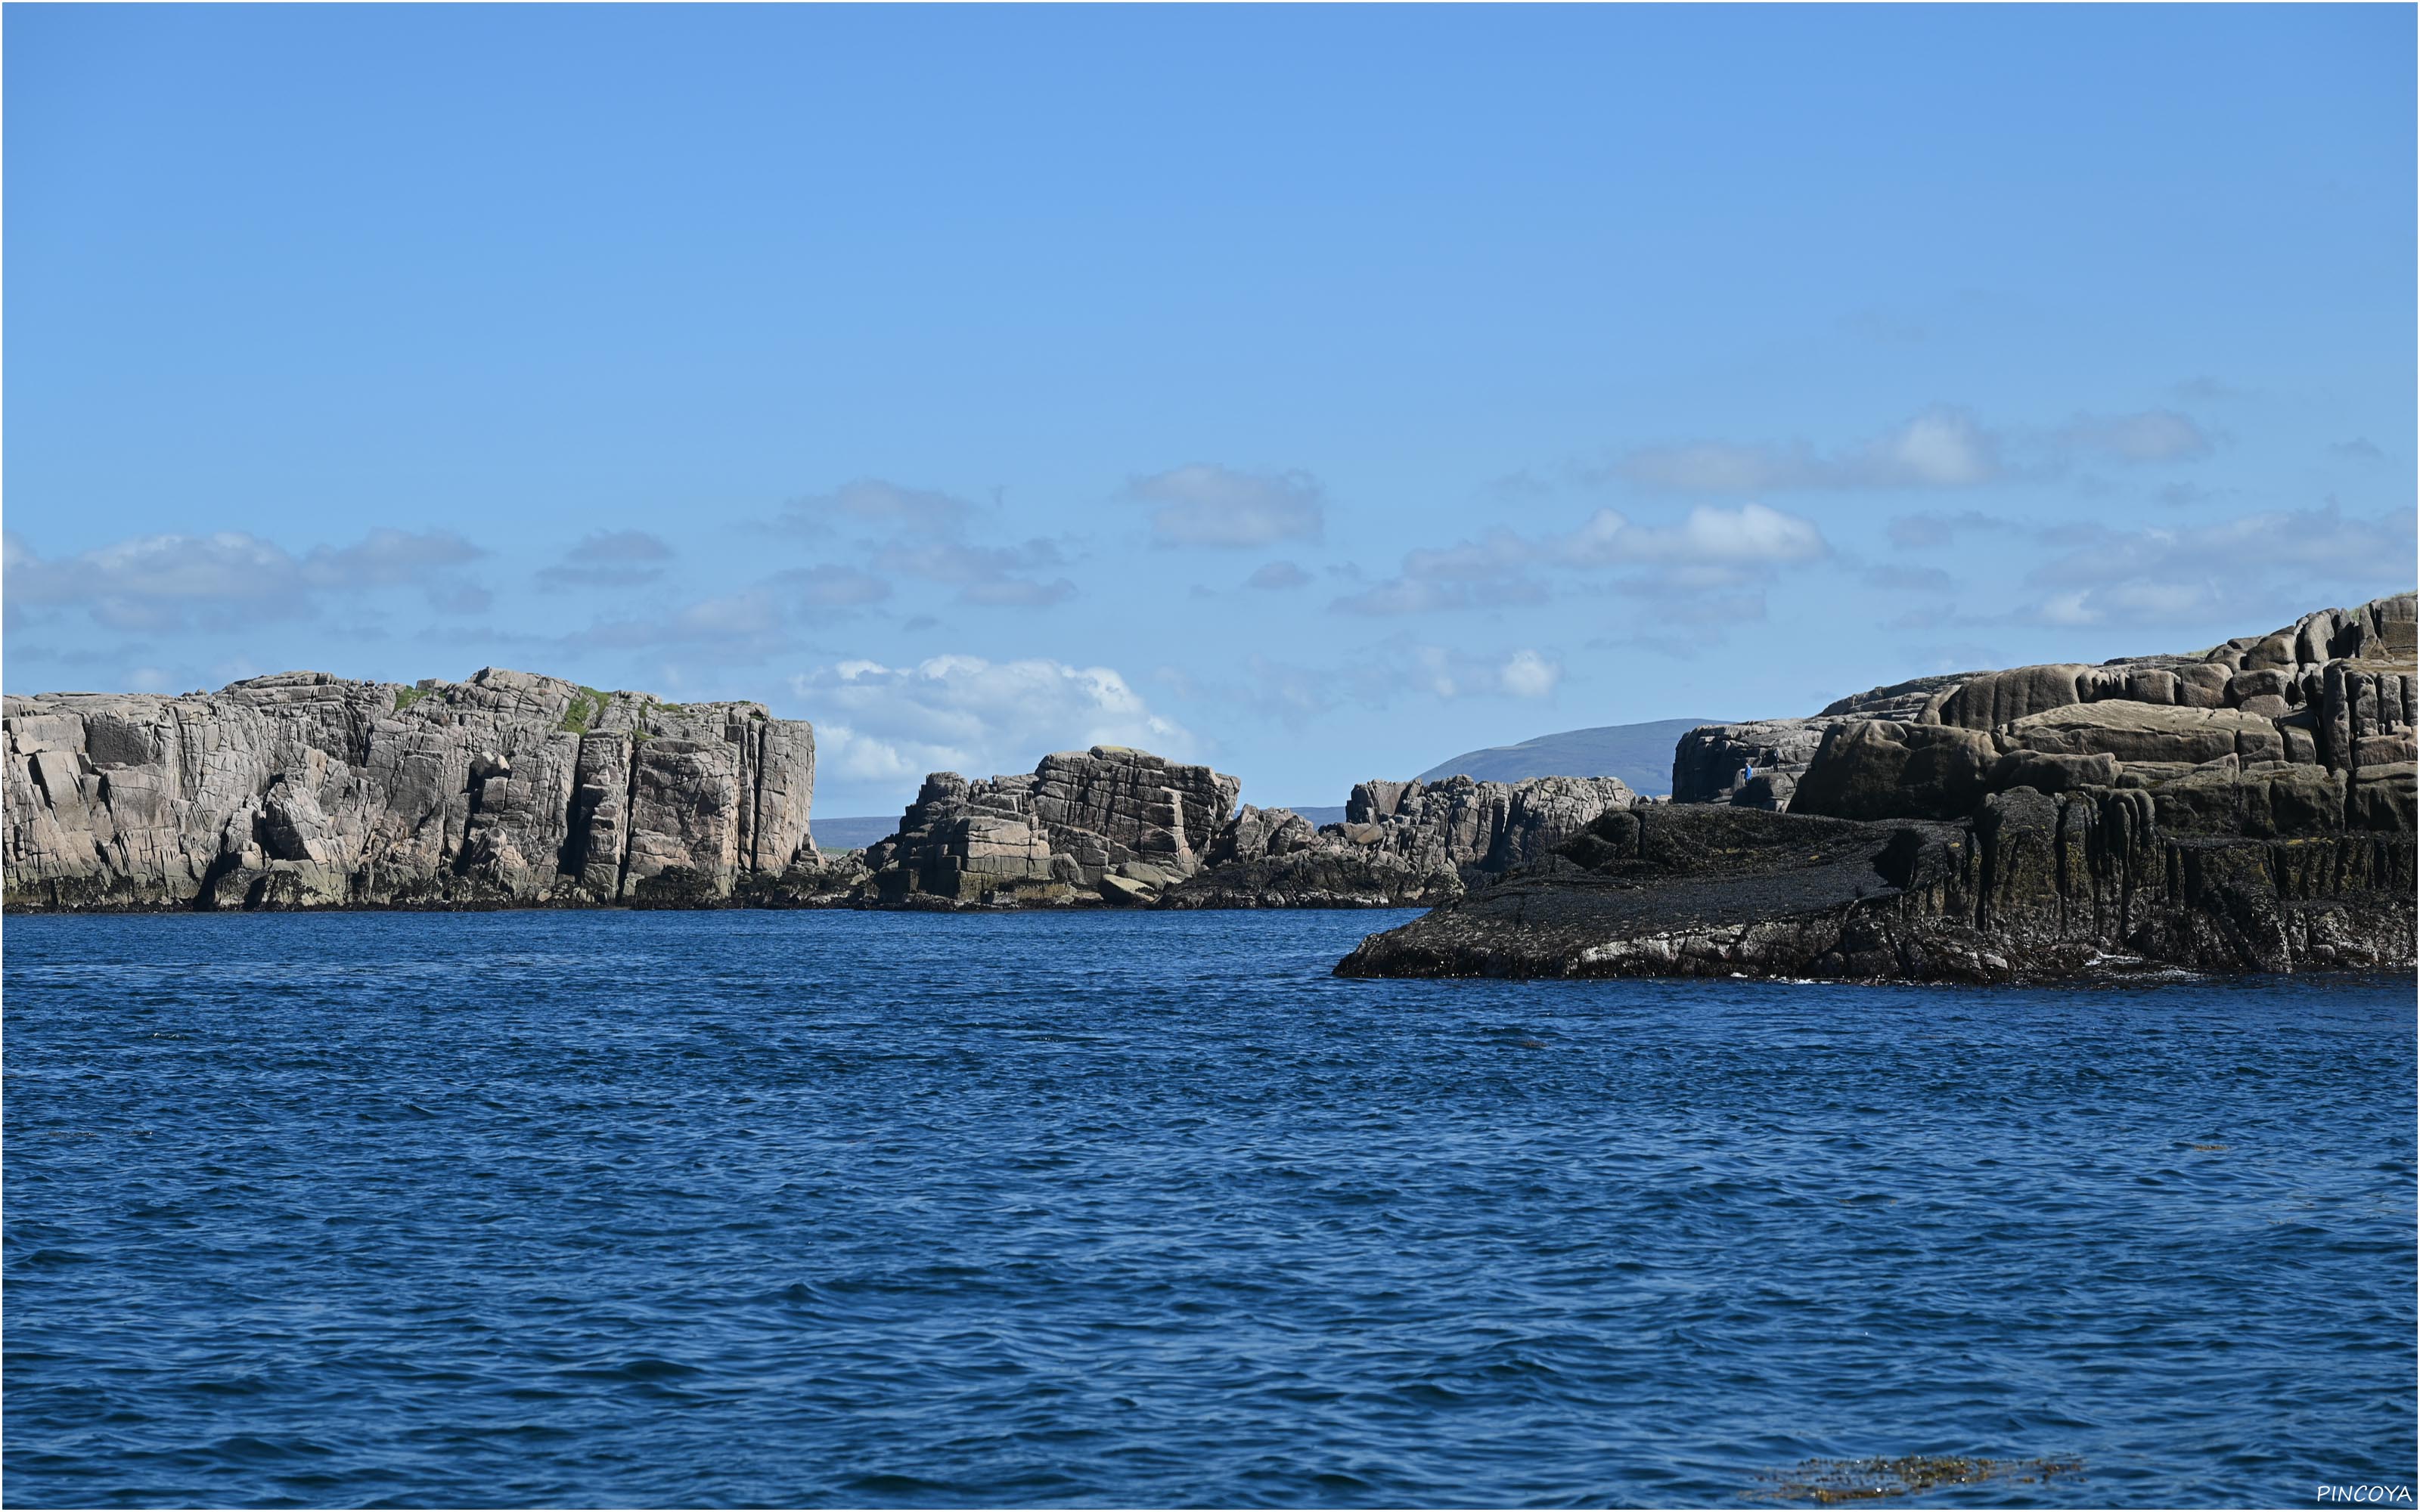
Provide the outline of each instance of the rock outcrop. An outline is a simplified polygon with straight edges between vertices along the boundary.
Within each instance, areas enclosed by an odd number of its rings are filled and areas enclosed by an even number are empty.
[[[924,902],[998,905],[1063,904],[1094,899],[1144,904],[1202,869],[1202,853],[1231,824],[1241,779],[1127,748],[1095,746],[1088,751],[1046,755],[1032,773],[970,781],[954,773],[933,773],[903,817],[900,832],[866,850],[875,897],[892,904]]]
[[[2343,773],[2349,807],[2366,785],[2408,776],[2415,757],[2415,596],[2405,594],[2348,609],[2322,609],[2267,636],[2242,638],[2195,655],[2129,658],[2099,666],[2065,664],[2010,669],[1944,683],[1911,717],[1841,722],[1827,728],[1789,804],[1790,811],[1856,819],[1965,817],[1985,795],[2025,787],[2047,792],[2096,786],[2156,789],[2224,761],[2246,769],[2279,764]]]
[[[1676,776],[1755,742],[1783,765],[1818,726],[1815,748],[1779,800],[1697,782],[1709,801],[1608,812],[1546,859],[1404,927],[1367,940],[1338,970],[1358,976],[1764,975],[1988,980],[2055,978],[2154,965],[2236,972],[2412,964],[2414,930],[2414,594],[2308,615],[2287,628],[2186,656],[2015,669],[1875,690],[1809,719],[1693,732],[1676,757]]]
[[[1553,860],[1362,943],[1336,970],[1343,977],[1539,977],[1733,976],[1994,982],[2049,980],[2169,966],[2216,972],[2411,966],[2415,948],[2411,832],[2328,831],[2261,839],[2229,828],[2226,803],[2170,830],[2146,793],[2111,790],[2056,797],[2021,789],[1988,796],[1973,821],[1958,824],[1857,822],[1729,806],[1654,806],[1606,816]]]
[[[1213,867],[1171,890],[1163,902],[1173,907],[1434,906],[1514,867],[1541,859],[1604,812],[1639,801],[1619,779],[1539,778],[1507,785],[1458,776],[1434,782],[1371,780],[1354,786],[1343,823],[1316,829],[1292,811],[1246,809],[1212,850]]]
[[[815,772],[813,729],[749,702],[678,704],[492,667],[459,684],[428,679],[411,687],[298,671],[242,681],[213,694],[9,696],[6,701],[6,901],[10,909],[604,903],[677,898],[726,899],[817,859],[807,829]]]
[[[931,774],[893,836],[868,849],[868,901],[894,906],[1060,906],[1095,903],[1179,907],[1420,906],[1456,897],[1471,883],[1544,857],[1606,810],[1637,801],[1620,779],[1547,778],[1508,785],[1457,777],[1435,783],[1371,780],[1354,787],[1343,824],[1316,828],[1290,810],[1234,809],[1239,779],[1136,750],[1098,747],[1046,757],[1033,773],[970,781],[954,773]]]

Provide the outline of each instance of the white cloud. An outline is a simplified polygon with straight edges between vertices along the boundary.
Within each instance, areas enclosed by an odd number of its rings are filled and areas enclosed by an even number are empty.
[[[1324,502],[1319,483],[1305,471],[1249,473],[1211,464],[1193,464],[1129,482],[1124,493],[1129,500],[1151,505],[1155,543],[1181,547],[1263,547],[1286,539],[1319,540],[1324,532]]]
[[[1562,676],[1562,669],[1559,663],[1544,657],[1535,651],[1525,649],[1514,653],[1502,668],[1498,676],[1504,691],[1510,696],[1527,699],[1541,699],[1551,695]]]
[[[1527,648],[1501,658],[1479,656],[1431,645],[1417,647],[1413,660],[1415,680],[1436,698],[1449,701],[1476,696],[1504,696],[1524,699],[1542,699],[1550,695],[1562,678],[1561,664]]]
[[[1267,591],[1280,591],[1305,586],[1312,580],[1310,574],[1292,562],[1280,560],[1271,562],[1259,568],[1246,579],[1246,587]]]
[[[1811,562],[1829,555],[1831,548],[1814,521],[1777,511],[1757,502],[1730,510],[1703,506],[1693,508],[1679,527],[1639,527],[1614,510],[1601,510],[1573,533],[1547,542],[1547,551],[1558,560],[1578,567],[1660,563],[1747,566],[1770,566]]]
[[[1106,667],[1081,667],[1042,658],[996,662],[973,656],[947,655],[900,668],[862,659],[844,661],[793,676],[792,687],[818,729],[819,761],[825,771],[846,781],[881,784],[947,769],[973,777],[1029,770],[1050,751],[1108,744],[1132,746],[1180,760],[1190,756],[1198,742],[1184,727],[1154,712],[1116,671]]]

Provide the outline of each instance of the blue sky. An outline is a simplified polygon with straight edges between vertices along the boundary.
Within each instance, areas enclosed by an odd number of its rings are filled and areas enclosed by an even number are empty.
[[[1216,764],[1262,803],[1339,803],[1348,782],[1576,725],[1805,713],[1845,692],[1932,671],[2191,648],[2414,583],[2414,10],[2412,8],[1014,8],[9,7],[5,15],[7,688],[189,689],[294,666],[403,681],[503,664],[680,699],[747,696],[819,724],[822,813],[893,810],[927,768],[1023,770],[1047,750],[1108,739]]]

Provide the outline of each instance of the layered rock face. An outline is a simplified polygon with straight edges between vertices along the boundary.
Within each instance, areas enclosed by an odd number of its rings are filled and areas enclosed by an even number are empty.
[[[1347,975],[1792,975],[1981,980],[2062,977],[2150,963],[2209,971],[2412,964],[2414,932],[2414,595],[2310,614],[2287,628],[2186,656],[2018,669],[1878,689],[1806,719],[1691,733],[1675,770],[1760,738],[1779,765],[1820,731],[1790,793],[1690,789],[1717,801],[1609,813],[1550,859],[1363,946],[1338,969]]]
[[[614,903],[663,896],[721,900],[816,859],[807,830],[815,771],[813,728],[746,702],[680,705],[497,668],[458,684],[429,679],[412,687],[291,671],[191,696],[67,694],[6,699],[6,899],[11,909]]]
[[[1827,729],[1787,809],[1855,819],[1965,817],[1986,795],[2025,787],[2052,793],[2096,786],[2154,791],[2201,772],[2267,773],[2283,766],[2339,773],[2349,816],[2410,794],[2414,771],[2415,597],[2406,594],[2348,609],[2322,609],[2267,636],[2240,639],[2191,656],[2138,657],[2102,665],[2047,665],[1978,674],[1942,685],[1911,717],[1839,721]]]
[[[932,774],[903,818],[901,831],[865,853],[876,897],[892,904],[926,899],[956,903],[1009,904],[1066,903],[1092,897],[1143,903],[1202,869],[1202,852],[1231,824],[1241,779],[1122,747],[1093,747],[1089,751],[1047,755],[1032,773],[970,781],[954,773]]]

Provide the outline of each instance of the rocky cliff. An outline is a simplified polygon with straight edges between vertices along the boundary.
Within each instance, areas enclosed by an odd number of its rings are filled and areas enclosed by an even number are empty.
[[[1676,789],[1708,801],[1609,813],[1544,860],[1406,927],[1367,939],[1338,971],[1367,976],[1787,975],[1980,980],[2060,977],[2155,964],[2223,971],[2412,964],[2414,934],[2414,595],[2310,614],[2283,629],[2187,655],[2026,668],[1896,685],[1802,718],[1691,733],[1676,753]],[[1760,751],[1759,783],[1716,783],[1717,764]]]
[[[816,859],[807,828],[815,771],[813,728],[746,702],[681,705],[498,668],[458,684],[428,679],[412,687],[291,671],[186,696],[70,694],[6,698],[6,902],[11,909],[617,903],[728,899]]]

